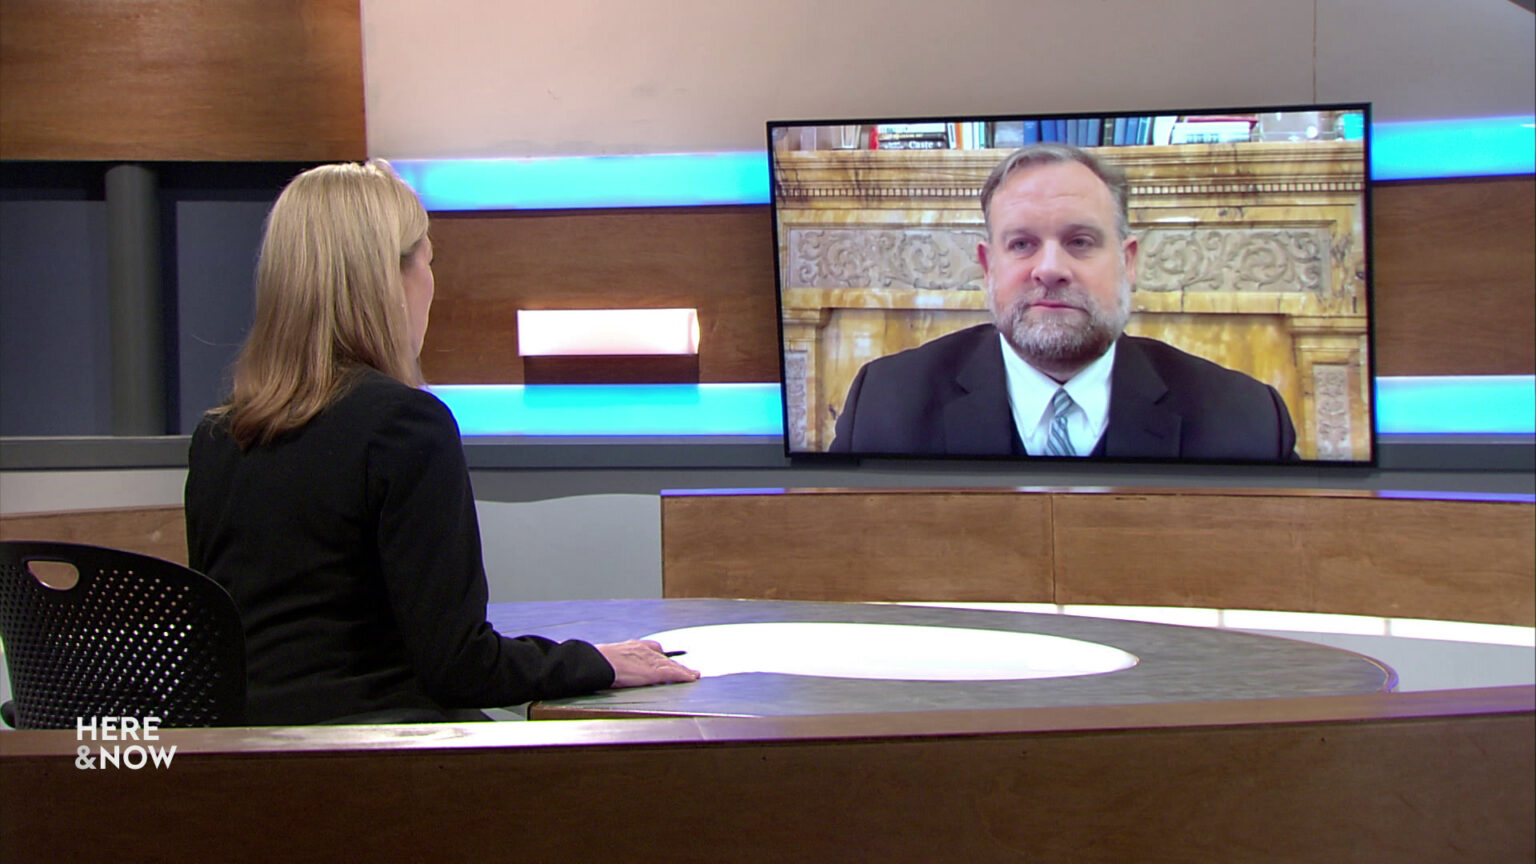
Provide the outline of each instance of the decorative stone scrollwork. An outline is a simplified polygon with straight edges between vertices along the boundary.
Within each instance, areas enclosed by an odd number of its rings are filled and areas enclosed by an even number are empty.
[[[983,275],[975,254],[976,244],[985,238],[983,232],[959,230],[891,230],[874,228],[790,230],[788,239],[789,283],[811,288],[908,288],[924,290],[982,290]]]
[[[1316,415],[1315,434],[1317,458],[1327,460],[1352,458],[1350,439],[1351,426],[1349,408],[1348,366],[1318,364],[1313,366],[1314,398]]]
[[[787,384],[784,394],[787,410],[788,423],[786,430],[792,449],[801,450],[806,448],[808,439],[807,420],[809,413],[807,409],[808,394],[807,390],[808,364],[807,352],[800,350],[787,350],[784,354]]]
[[[1137,291],[1160,292],[1276,291],[1281,292],[1308,292],[1325,297],[1330,293],[1331,254],[1329,233],[1321,228],[1252,229],[1244,228],[1209,228],[1174,230],[1153,228],[1142,233],[1136,280]]]

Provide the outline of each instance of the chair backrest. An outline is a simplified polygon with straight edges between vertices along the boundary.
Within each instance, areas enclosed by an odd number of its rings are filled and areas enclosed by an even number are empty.
[[[245,703],[244,637],[238,610],[228,592],[210,579],[182,565],[135,553],[78,544],[36,541],[0,541],[0,634],[10,675],[16,728],[73,728],[77,718],[157,716],[166,727],[243,725]],[[59,589],[42,583],[34,573],[33,562],[39,571],[55,561],[72,566],[79,576],[74,586]]]

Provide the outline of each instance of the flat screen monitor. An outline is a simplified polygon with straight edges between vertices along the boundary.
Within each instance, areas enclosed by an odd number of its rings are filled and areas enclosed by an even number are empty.
[[[873,457],[1374,465],[1369,157],[1371,106],[1363,103],[1072,114],[780,121],[768,123],[786,451],[790,457]]]

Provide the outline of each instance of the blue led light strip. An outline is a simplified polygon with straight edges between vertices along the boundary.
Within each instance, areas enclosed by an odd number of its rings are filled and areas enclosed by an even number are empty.
[[[1536,376],[1383,377],[1376,380],[1376,411],[1379,433],[1386,434],[1536,434]]]
[[[428,211],[684,206],[767,203],[769,199],[766,155],[754,152],[723,152],[719,153],[559,157],[513,159],[409,160],[391,161],[399,175],[417,191]]]
[[[1512,175],[1536,173],[1536,115],[1509,117],[1384,123],[1373,124],[1372,153],[1372,179],[1377,181],[1458,177]]]
[[[688,385],[438,385],[430,389],[452,409],[465,436],[777,436],[782,434],[782,396],[777,384],[702,384]],[[1536,376],[1465,376],[1453,377],[1379,378],[1376,390],[1378,429],[1381,434],[1417,434],[1536,435]]]
[[[451,409],[464,436],[657,436],[782,435],[780,388],[777,384],[724,383],[696,385],[439,385],[428,388]]]
[[[417,191],[429,211],[507,210],[764,204],[770,202],[767,154],[751,152],[481,159],[401,160],[392,162],[402,177]],[[1382,180],[1525,174],[1536,172],[1536,117],[1512,117],[1377,123],[1372,128],[1372,178]]]

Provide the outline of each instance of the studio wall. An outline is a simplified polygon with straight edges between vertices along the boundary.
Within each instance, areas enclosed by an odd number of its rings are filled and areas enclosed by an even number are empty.
[[[369,152],[393,158],[454,158],[755,150],[764,146],[764,121],[821,118],[1115,110],[1370,100],[1379,121],[1528,114],[1535,99],[1532,13],[1506,0],[1179,0],[1175,2],[958,0],[941,6],[917,0],[788,0],[768,4],[749,0],[642,0],[620,4],[596,0],[549,3],[444,0],[427,13],[409,0],[361,0]]]
[[[1023,17],[1005,0],[964,0],[937,16],[928,5],[900,0],[860,0],[832,5],[680,2],[534,4],[449,0],[430,11],[399,0],[295,0],[207,5],[185,2],[55,4],[20,0],[4,5],[0,156],[8,160],[245,160],[557,155],[760,149],[766,118],[967,111],[1119,109],[1171,105],[1373,99],[1378,119],[1529,113],[1533,105],[1533,15],[1508,0],[1320,2],[1033,3]],[[699,373],[702,382],[777,380],[770,220],[764,206],[438,214],[439,291],[422,363],[438,383],[517,383],[524,380],[516,349],[515,310],[567,306],[693,306],[704,326]],[[1529,374],[1536,366],[1536,294],[1532,182],[1529,178],[1377,184],[1376,197],[1378,375]],[[103,433],[104,338],[68,344],[41,334],[99,330],[105,276],[92,263],[88,229],[30,241],[31,203],[6,190],[6,247],[0,297],[9,319],[35,321],[36,351],[7,346],[8,434]],[[173,432],[184,431],[216,396],[251,302],[238,285],[255,251],[231,252],[232,238],[248,237],[253,221],[195,203],[178,205],[175,271]],[[31,410],[61,393],[93,404]],[[1436,56],[1434,72],[1406,58]],[[41,303],[56,321],[52,327],[33,313]],[[1080,63],[1083,44],[1093,45],[1093,64]],[[49,369],[84,383],[67,387]]]

